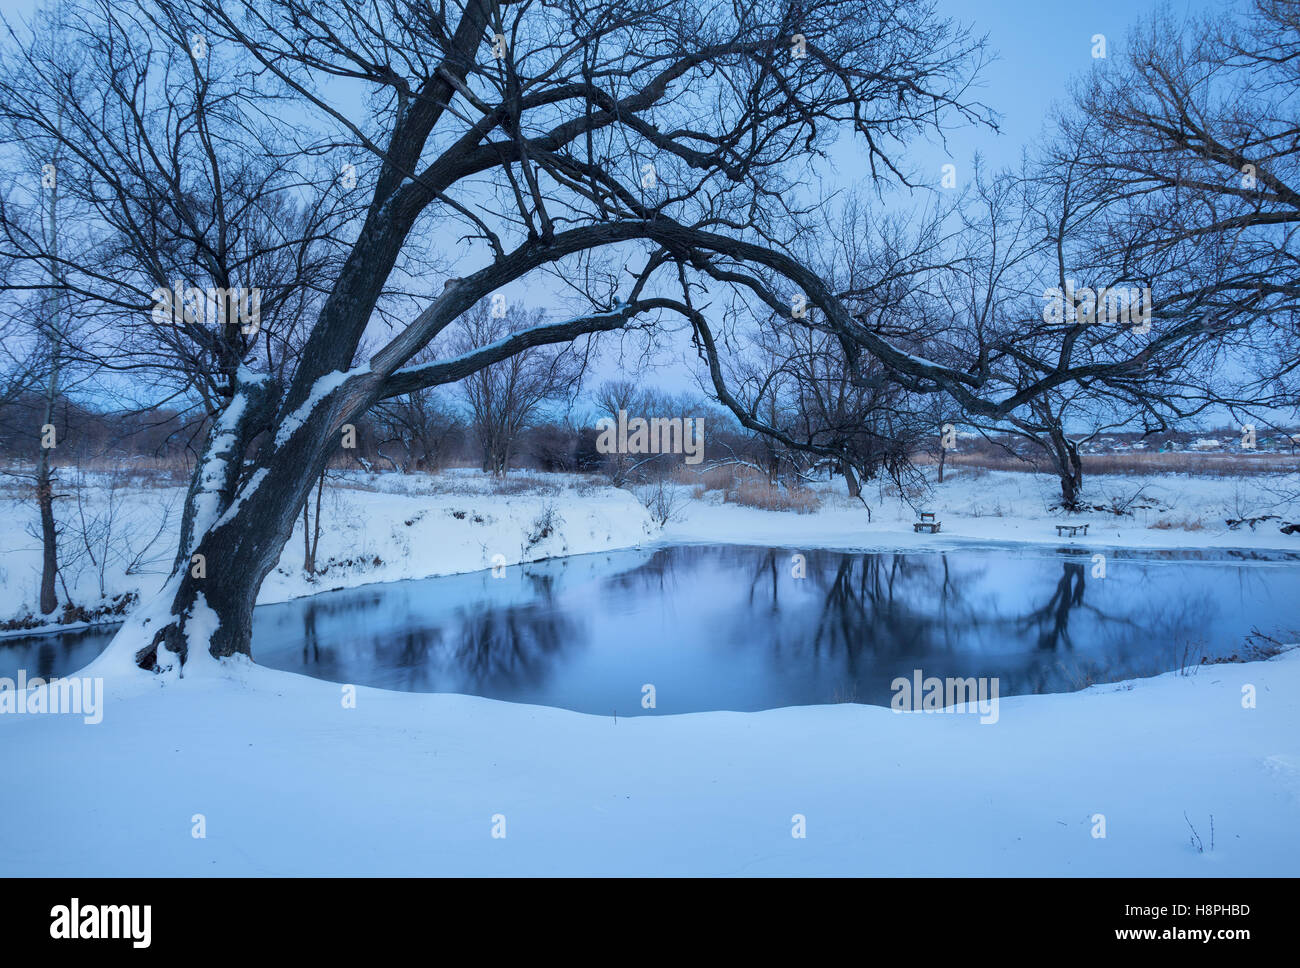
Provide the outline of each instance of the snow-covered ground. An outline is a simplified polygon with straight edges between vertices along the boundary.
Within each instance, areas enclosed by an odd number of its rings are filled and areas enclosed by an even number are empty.
[[[0,837],[0,873],[54,875],[489,874],[864,874],[1293,875],[1300,871],[1300,651],[1263,662],[1214,666],[1070,694],[1003,699],[996,725],[962,713],[897,713],[885,708],[846,704],[748,712],[611,718],[469,697],[357,690],[355,708],[345,708],[341,686],[241,663],[209,664],[180,682],[129,673],[106,680],[107,707],[98,726],[64,715],[0,715],[0,767],[6,778]],[[1242,704],[1245,686],[1255,687],[1256,708]],[[806,837],[793,837],[800,814]]]
[[[103,677],[105,705],[96,725],[74,715],[0,714],[0,767],[7,777],[0,815],[0,874],[1300,874],[1300,649],[1266,661],[1217,665],[1063,695],[1002,698],[996,724],[969,713],[907,713],[853,704],[615,719],[464,696],[408,694],[349,687],[203,655],[187,665],[184,680],[134,671],[118,649],[81,673]],[[1223,518],[1277,512],[1278,479],[1096,478],[1088,486],[1093,502],[1126,501],[1142,486],[1150,507],[1124,517],[1094,512],[1089,538],[1058,539],[1052,482],[1022,473],[958,473],[925,500],[944,524],[939,536],[913,534],[914,507],[867,491],[874,517],[828,484],[815,514],[769,512],[723,503],[717,491],[692,500],[683,484],[678,517],[659,530],[634,495],[579,478],[551,477],[511,494],[466,471],[438,478],[357,475],[327,492],[319,557],[327,572],[310,581],[301,572],[302,538],[296,533],[262,592],[266,603],[330,588],[479,569],[494,564],[667,541],[774,543],[796,547],[931,548],[990,541],[1186,549],[1300,550],[1300,536],[1281,535],[1273,523],[1231,531]],[[180,490],[139,487],[119,495],[114,527],[126,548],[103,574],[104,593],[153,592],[162,581],[172,540],[165,528],[153,574],[127,568]],[[36,543],[21,532],[27,506],[10,497],[0,566],[0,615],[20,615],[35,599]],[[99,570],[82,561],[73,594],[98,595]]]
[[[740,541],[811,547],[895,550],[934,549],[972,542],[1010,542],[1062,546],[1164,549],[1238,549],[1260,551],[1300,551],[1300,535],[1283,535],[1276,520],[1229,529],[1225,521],[1271,514],[1300,521],[1300,505],[1289,507],[1280,494],[1300,492],[1300,475],[1229,478],[1173,474],[1150,478],[1098,475],[1087,480],[1085,502],[1096,505],[1126,507],[1129,514],[1095,511],[1067,516],[1049,509],[1061,499],[1055,478],[1025,473],[960,469],[926,497],[914,497],[911,504],[870,485],[862,493],[871,509],[871,522],[862,503],[844,495],[842,484],[821,487],[822,507],[813,514],[776,513],[722,502],[721,492],[711,491],[700,500],[682,502],[682,514],[664,530],[667,540],[723,542]],[[917,510],[933,511],[943,527],[937,535],[914,533]],[[1088,536],[1061,539],[1055,524],[1089,524]]]

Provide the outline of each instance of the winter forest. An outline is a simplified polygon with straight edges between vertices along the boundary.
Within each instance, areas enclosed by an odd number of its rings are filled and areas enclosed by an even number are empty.
[[[0,0],[0,765],[0,874],[26,876],[596,875],[1296,876],[1300,871],[1300,129],[1300,1],[1242,0],[1069,4],[882,0]]]

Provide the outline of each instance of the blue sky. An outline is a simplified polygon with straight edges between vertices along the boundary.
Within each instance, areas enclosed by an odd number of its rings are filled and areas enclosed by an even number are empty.
[[[999,57],[984,70],[980,99],[1002,114],[1002,134],[971,131],[958,134],[951,142],[954,157],[967,159],[978,149],[995,168],[1018,161],[1021,148],[1039,135],[1052,103],[1065,97],[1071,77],[1087,71],[1092,65],[1092,36],[1104,34],[1110,57],[1123,48],[1129,29],[1161,7],[1179,16],[1229,8],[1223,0],[1175,0],[1161,4],[1140,0],[1087,0],[1080,2],[1018,0],[996,3],[974,3],[969,0],[939,0],[939,10],[946,16],[972,25],[977,34],[987,34],[990,47]]]
[[[973,125],[948,131],[945,140],[911,144],[906,161],[921,175],[929,173],[937,186],[945,162],[957,165],[959,182],[970,175],[972,158],[979,153],[990,169],[1017,165],[1023,150],[1040,137],[1052,105],[1066,101],[1072,79],[1087,73],[1093,65],[1093,36],[1104,35],[1108,57],[1114,57],[1124,49],[1129,29],[1161,8],[1181,17],[1232,8],[1227,0],[1098,0],[1070,4],[1056,0],[1007,0],[997,3],[974,3],[969,0],[937,0],[938,14],[969,26],[974,36],[985,36],[993,59],[980,73],[980,80],[968,98],[982,102],[998,114],[999,131]],[[852,143],[841,145],[834,158],[840,176],[851,183],[859,151]]]

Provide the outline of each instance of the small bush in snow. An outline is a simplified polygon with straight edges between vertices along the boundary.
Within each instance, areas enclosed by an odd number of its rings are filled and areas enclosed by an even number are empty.
[[[526,534],[526,543],[525,550],[529,550],[553,534],[562,522],[562,518],[555,509],[554,505],[548,502],[544,505],[535,518],[529,530]]]
[[[682,497],[677,488],[667,481],[661,479],[654,483],[644,486],[636,491],[637,497],[646,508],[654,522],[661,527],[680,517],[681,511]]]

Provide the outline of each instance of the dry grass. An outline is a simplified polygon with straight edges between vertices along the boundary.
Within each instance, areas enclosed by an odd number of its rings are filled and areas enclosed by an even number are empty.
[[[760,478],[749,478],[739,480],[724,492],[724,502],[771,511],[792,511],[799,514],[812,514],[820,508],[821,502],[815,492],[803,487],[787,487],[775,486]]]
[[[1093,455],[1083,457],[1084,474],[1140,474],[1181,473],[1215,477],[1236,477],[1300,472],[1300,457],[1285,455],[1202,454],[1184,452]]]
[[[1238,453],[1208,454],[1170,451],[1166,453],[1152,452],[1082,455],[1084,475],[1151,475],[1180,473],[1212,477],[1239,477],[1300,472],[1300,456],[1275,454],[1244,454]],[[962,468],[1025,472],[1052,472],[1046,460],[1026,461],[1005,453],[978,452],[950,454],[945,467],[955,470]],[[918,463],[933,463],[933,459],[919,459]]]
[[[945,465],[945,480],[959,476],[965,479],[979,479],[988,477],[991,471],[990,467],[978,464],[971,463],[957,466]]]
[[[1149,526],[1153,529],[1164,530],[1203,531],[1206,526],[1202,518],[1185,517],[1178,519],[1167,517],[1162,517]]]
[[[692,497],[699,500],[712,490],[722,492],[724,502],[771,511],[792,511],[799,514],[812,514],[821,507],[821,500],[815,491],[800,485],[783,486],[770,483],[765,475],[751,467],[739,464],[720,464],[698,471],[691,471],[683,482],[693,484]]]
[[[491,493],[495,495],[547,494],[557,494],[561,492],[562,488],[553,482],[546,480],[541,477],[528,474],[516,473],[512,475],[509,474],[502,478],[494,478],[491,482]]]
[[[711,467],[697,474],[696,479],[698,485],[703,487],[706,492],[714,490],[729,491],[737,485],[738,471],[737,465],[730,464]]]

